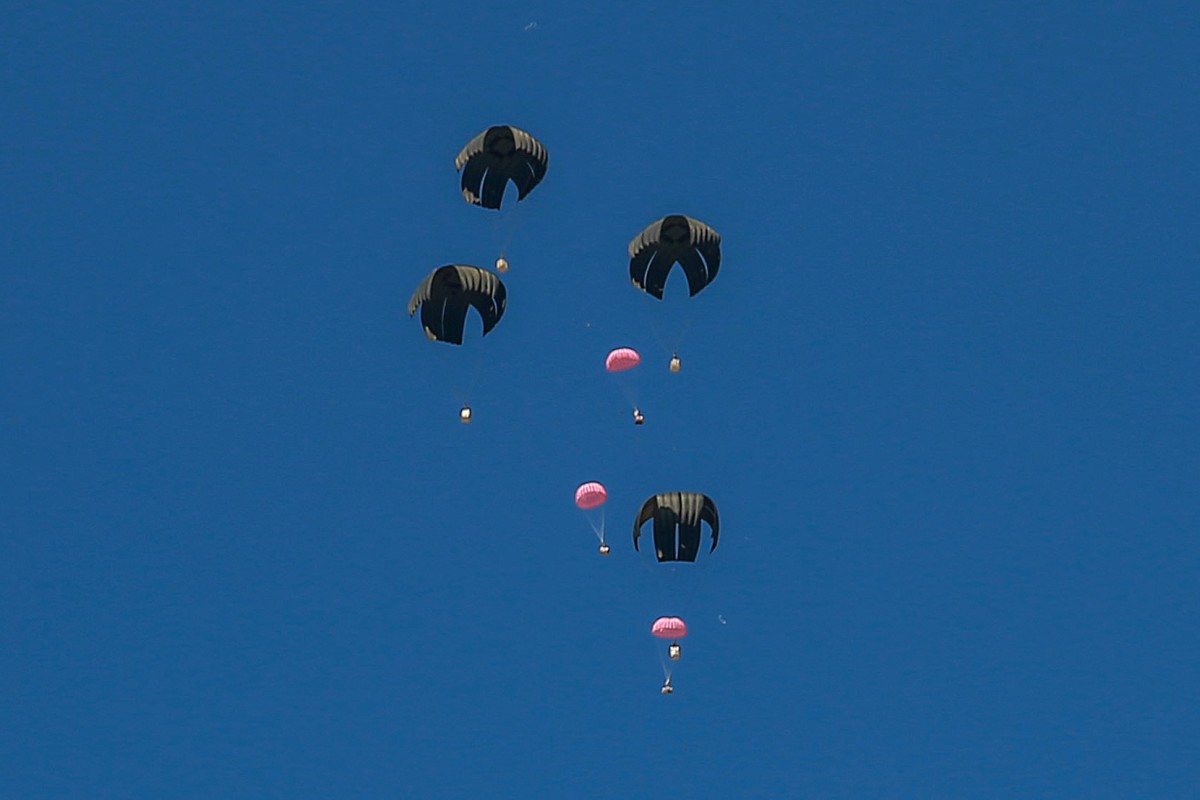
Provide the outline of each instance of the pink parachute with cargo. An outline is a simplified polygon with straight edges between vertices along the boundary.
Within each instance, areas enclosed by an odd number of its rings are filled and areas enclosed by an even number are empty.
[[[640,354],[632,348],[626,347],[620,347],[609,352],[605,360],[605,367],[608,373],[626,372],[640,364],[641,358]],[[636,401],[636,382],[629,376],[623,376],[618,381],[624,393],[633,406],[632,413],[633,419],[636,425],[643,425],[644,417]]]
[[[654,621],[651,627],[651,634],[657,638],[669,640],[668,653],[669,661],[663,661],[664,672],[666,679],[663,689],[663,694],[670,694],[673,690],[670,685],[671,671],[670,662],[678,662],[681,657],[681,647],[678,643],[678,639],[685,637],[687,633],[687,627],[683,620],[677,617],[660,617]]]
[[[601,483],[593,481],[581,483],[575,490],[574,499],[576,506],[586,513],[589,523],[600,542],[598,550],[600,554],[607,556],[612,550],[605,540],[605,523],[603,507],[608,498],[607,490]]]

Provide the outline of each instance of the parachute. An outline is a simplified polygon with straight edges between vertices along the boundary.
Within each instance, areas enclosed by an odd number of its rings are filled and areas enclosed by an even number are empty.
[[[661,617],[652,622],[651,633],[655,638],[670,640],[670,644],[668,648],[668,657],[670,661],[679,661],[681,657],[681,648],[677,640],[687,636],[687,627],[683,620],[677,617]],[[665,680],[662,690],[662,694],[670,694],[674,691],[671,685],[671,678],[672,668],[667,662],[663,662]]]
[[[606,502],[607,498],[607,492],[604,486],[597,482],[587,482],[582,484],[576,489],[575,496],[575,503],[581,509],[587,510],[596,508]]]
[[[586,482],[577,487],[575,494],[575,505],[586,513],[590,524],[599,541],[599,554],[606,556],[610,554],[611,548],[605,540],[605,515],[602,507],[607,500],[607,490],[600,482]]]
[[[676,262],[680,265],[687,279],[690,296],[695,296],[715,279],[720,265],[720,236],[713,228],[693,218],[681,215],[669,215],[652,223],[631,241],[628,248],[631,280],[636,287],[662,301],[668,273]]]
[[[605,367],[607,372],[612,373],[626,372],[640,364],[641,356],[636,350],[626,347],[621,347],[610,351],[605,360]],[[645,417],[636,402],[636,383],[627,376],[622,376],[618,380],[623,392],[633,406],[632,414],[635,425],[643,425]]]
[[[518,201],[522,200],[544,178],[548,165],[548,152],[541,142],[525,131],[511,126],[492,126],[471,139],[463,148],[455,159],[455,168],[462,172],[461,188],[464,199],[469,203],[491,209],[499,209],[507,182],[511,180],[518,188]]]
[[[643,524],[653,518],[653,535],[657,562],[681,561],[695,562],[700,547],[702,522],[707,522],[711,531],[712,542],[710,553],[716,550],[719,533],[719,518],[716,506],[712,499],[703,494],[687,492],[659,493],[646,500],[638,514],[633,529],[633,542],[635,550],[639,550],[639,539]]]
[[[408,307],[410,318],[420,307],[422,324],[428,339],[462,345],[467,308],[474,307],[483,319],[483,336],[491,331],[503,316],[506,304],[506,289],[499,277],[484,269],[469,265],[446,265],[436,269],[425,278],[411,296]]]
[[[607,356],[605,362],[605,367],[608,372],[618,372],[630,369],[638,365],[641,359],[639,354],[635,349],[623,347],[612,350]]]
[[[683,620],[677,617],[660,617],[653,622],[651,629],[651,634],[657,638],[673,640],[679,639],[685,637],[687,633],[687,627]]]

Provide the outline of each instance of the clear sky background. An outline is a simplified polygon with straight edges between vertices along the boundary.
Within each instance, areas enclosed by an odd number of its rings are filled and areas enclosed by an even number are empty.
[[[8,3],[3,13],[0,134],[0,416],[0,796],[15,798],[1189,797],[1200,793],[1200,463],[1199,12],[1193,2],[523,3]],[[427,341],[404,307],[416,283],[441,263],[490,264],[507,241],[509,310],[493,334],[457,349]],[[724,236],[722,273],[701,296],[665,309],[629,286],[626,245],[648,222],[676,211],[704,219]],[[533,132],[550,151],[548,177],[514,212],[497,214],[463,203],[452,158],[471,136],[495,123]],[[637,561],[628,530],[642,500],[663,490],[706,491],[722,511],[722,543],[705,565],[676,576]],[[690,626],[671,697],[659,695],[661,646],[647,631],[658,614],[683,614]],[[606,482],[612,557],[604,560],[571,492],[584,479]],[[661,323],[681,308],[688,321],[681,374],[669,374]],[[647,360],[622,388],[601,367],[615,345],[638,346]],[[461,382],[474,383],[472,425],[457,422]],[[624,390],[636,391],[648,423],[633,427]]]

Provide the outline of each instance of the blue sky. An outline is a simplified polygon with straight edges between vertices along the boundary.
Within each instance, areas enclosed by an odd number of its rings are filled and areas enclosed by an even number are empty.
[[[3,496],[0,542],[0,764],[6,796],[25,798],[592,797],[1185,797],[1197,789],[1200,326],[1197,11],[1190,3],[860,3],[808,9],[792,4],[326,4],[319,3],[16,4],[5,12],[0,354]],[[668,373],[660,307],[629,286],[625,246],[647,223],[670,212],[695,215],[723,234],[721,275],[681,311],[688,321],[681,373]],[[490,264],[507,241],[509,309],[494,333],[456,350],[426,341],[404,306],[420,278],[442,263]],[[462,202],[452,158],[472,135],[495,123],[533,132],[550,152],[548,177],[515,211],[494,214]],[[636,560],[628,528],[646,496],[667,490],[706,491],[722,510],[722,544],[701,568],[672,575]],[[690,626],[671,698],[659,695],[661,646],[647,632],[659,614],[682,614]],[[605,482],[612,557],[604,560],[571,492],[584,479]],[[633,382],[648,423],[638,428],[602,357],[619,344],[646,354]],[[474,423],[456,421],[462,377],[473,381]]]

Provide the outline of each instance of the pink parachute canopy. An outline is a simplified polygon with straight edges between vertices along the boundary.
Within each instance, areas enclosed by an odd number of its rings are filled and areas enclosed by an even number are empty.
[[[605,363],[606,370],[610,372],[617,372],[627,370],[637,366],[640,362],[640,356],[638,352],[631,348],[622,347],[613,350],[607,355]]]
[[[578,507],[582,509],[591,509],[599,506],[606,502],[607,498],[607,492],[604,486],[597,482],[585,482],[578,487],[575,492],[575,502]]]
[[[676,639],[683,638],[687,633],[687,629],[686,625],[682,619],[675,617],[660,617],[652,623],[651,631],[652,635],[658,638],[669,639]]]

